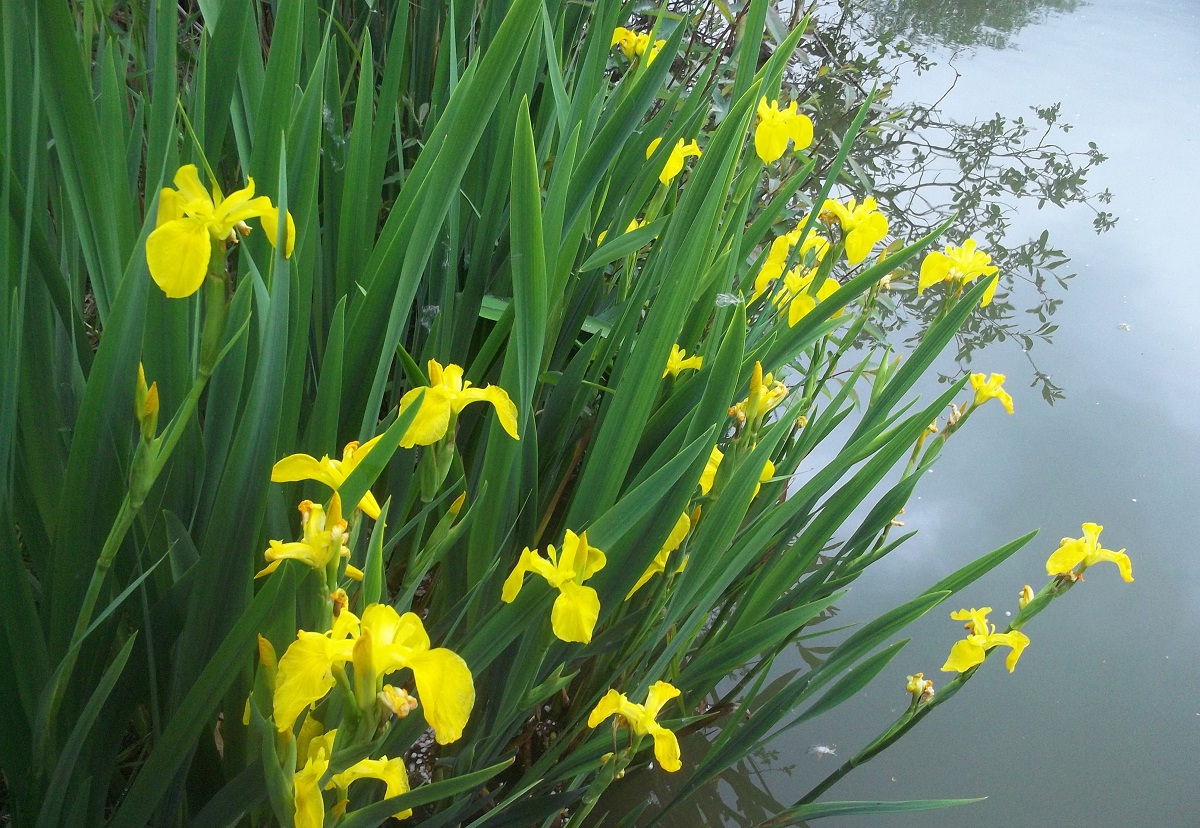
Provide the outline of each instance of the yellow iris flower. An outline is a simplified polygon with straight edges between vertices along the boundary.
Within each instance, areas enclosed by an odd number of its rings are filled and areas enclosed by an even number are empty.
[[[682,766],[679,744],[673,732],[657,723],[656,718],[665,704],[680,695],[680,691],[667,682],[658,681],[649,688],[645,705],[631,703],[626,696],[611,688],[589,715],[588,726],[594,728],[614,714],[622,717],[635,735],[642,736],[651,736],[654,740],[655,757],[666,772],[677,772]]]
[[[410,787],[407,771],[402,757],[389,758],[385,755],[377,759],[363,759],[340,773],[333,775],[326,786],[326,790],[336,787],[344,798],[351,783],[360,779],[377,779],[386,783],[384,798],[391,798],[408,792]],[[411,808],[395,813],[394,818],[404,820],[412,815]]]
[[[474,703],[475,695],[472,674],[462,658],[448,649],[430,647],[430,640],[419,617],[411,612],[400,615],[390,605],[372,604],[365,609],[361,621],[348,610],[340,612],[329,633],[301,631],[279,661],[274,698],[274,717],[278,731],[289,731],[303,710],[323,698],[334,685],[333,665],[354,661],[356,686],[371,685],[370,699],[374,701],[386,675],[404,668],[412,670],[425,719],[433,729],[437,743],[447,744],[460,738]]]
[[[767,413],[786,399],[790,391],[781,381],[775,380],[772,373],[763,374],[761,363],[757,361],[749,384],[748,397],[731,407],[730,414],[743,423],[748,421],[752,423],[760,421]]]
[[[295,810],[294,821],[295,828],[323,828],[325,813],[325,807],[320,788],[320,780],[328,769],[337,729],[329,731],[321,736],[312,738],[307,745],[307,761],[303,768],[296,772],[293,780]]]
[[[668,376],[677,377],[683,370],[699,370],[703,363],[703,357],[699,355],[688,357],[685,350],[677,344],[673,344],[666,368],[663,374],[664,378]]]
[[[284,560],[291,559],[300,561],[319,572],[323,572],[328,564],[337,557],[349,557],[350,551],[346,545],[347,535],[347,522],[342,519],[340,499],[335,492],[330,505],[328,516],[321,505],[305,500],[299,504],[302,520],[303,537],[301,541],[287,543],[276,540],[269,540],[269,549],[263,554],[269,565],[256,574],[255,578],[264,577],[274,572]]]
[[[805,316],[816,308],[817,304],[825,300],[839,289],[840,283],[832,277],[826,277],[818,289],[815,296],[811,294],[810,288],[816,273],[812,271],[798,267],[792,269],[784,278],[785,289],[776,299],[776,305],[788,304],[788,326],[793,327]],[[843,311],[839,310],[834,316],[840,316]]]
[[[926,288],[943,281],[955,282],[960,288],[978,277],[991,277],[998,272],[998,268],[991,264],[991,255],[976,249],[976,242],[972,239],[967,239],[960,248],[952,245],[947,246],[941,251],[933,251],[926,256],[921,265],[918,286],[918,294],[922,293]],[[991,303],[999,278],[992,278],[991,283],[983,295],[981,306],[986,306]]]
[[[961,610],[951,613],[951,619],[966,621],[967,637],[954,645],[946,662],[941,669],[942,671],[962,673],[984,662],[987,650],[1000,645],[1010,646],[1011,650],[1005,661],[1009,673],[1013,671],[1023,651],[1030,643],[1029,637],[1019,631],[1012,631],[1005,633],[996,633],[994,625],[988,625],[987,616],[991,611],[990,606],[979,609]]]
[[[306,454],[294,454],[280,460],[273,466],[271,478],[272,482],[292,482],[304,480],[313,480],[323,483],[336,493],[355,468],[383,436],[380,435],[361,445],[355,440],[344,446],[342,460],[335,460],[324,454],[320,460]],[[377,520],[380,515],[380,507],[372,493],[368,489],[357,506],[371,518]]]
[[[526,572],[532,572],[544,578],[550,586],[560,591],[552,609],[552,628],[556,637],[565,642],[589,643],[598,619],[600,608],[599,597],[595,589],[582,584],[606,565],[606,558],[603,552],[587,543],[586,532],[579,534],[566,530],[561,556],[552,545],[547,545],[547,558],[541,557],[536,550],[524,549],[516,566],[504,582],[501,598],[505,603],[511,603],[519,594]]]
[[[409,391],[401,398],[399,409],[402,414],[424,390],[425,394],[419,410],[400,443],[400,447],[411,448],[416,445],[432,445],[446,436],[462,409],[469,404],[481,401],[492,403],[502,427],[514,439],[519,439],[517,428],[517,408],[505,390],[499,386],[471,387],[471,383],[463,380],[463,368],[452,363],[444,367],[434,359],[428,361],[429,386],[418,387]]]
[[[189,164],[180,168],[174,176],[175,189],[165,188],[160,193],[155,229],[146,240],[147,261],[151,275],[168,298],[188,297],[199,289],[206,275],[214,243],[223,243],[235,238],[238,231],[246,232],[244,220],[258,217],[272,245],[277,241],[278,210],[266,196],[254,198],[254,181],[250,177],[246,187],[224,198],[215,183],[211,195],[201,184],[196,166]],[[287,217],[285,256],[290,257],[294,246],[295,228],[290,212]]]
[[[665,44],[665,40],[656,40],[651,45],[649,33],[639,33],[624,27],[617,27],[613,33],[610,48],[619,46],[626,59],[631,60],[636,56],[642,56],[649,52],[646,63],[650,64]]]
[[[888,223],[886,217],[878,210],[875,198],[867,197],[860,206],[853,197],[845,205],[833,199],[827,199],[821,209],[823,215],[830,215],[837,220],[843,232],[847,259],[852,266],[864,261],[875,245],[883,240],[888,232]]]
[[[625,233],[631,232],[644,226],[644,221],[634,218],[626,227]],[[607,235],[607,231],[603,230],[598,235],[596,239],[596,244],[598,247],[602,245]]]
[[[666,185],[683,170],[685,158],[690,157],[700,157],[702,153],[696,141],[694,140],[686,144],[681,137],[671,152],[658,177],[662,184]],[[661,138],[655,138],[648,146],[646,152],[646,159],[651,158],[661,142]]]
[[[993,373],[985,377],[982,373],[970,374],[969,381],[975,393],[973,404],[976,408],[993,398],[999,400],[1009,415],[1013,414],[1013,399],[1002,387],[1006,375]]]
[[[685,511],[677,521],[667,539],[649,566],[626,596],[626,601],[630,598],[655,575],[665,572],[666,565],[669,554],[679,548],[691,527],[691,519]]]
[[[751,301],[766,293],[772,282],[782,276],[792,250],[799,241],[800,227],[773,240],[765,261],[755,281],[755,286]],[[798,262],[801,267],[807,268],[814,267],[822,261],[830,246],[828,239],[811,232],[805,239],[798,254]]]
[[[714,484],[717,472],[724,456],[717,446],[712,451],[700,478],[699,483],[702,495],[707,496]],[[772,461],[767,460],[761,473],[759,482],[754,491],[753,496],[757,496],[761,488],[761,484],[775,476],[776,468]]]
[[[1124,582],[1133,582],[1130,558],[1123,549],[1115,552],[1100,547],[1099,536],[1104,527],[1091,522],[1082,524],[1084,535],[1079,539],[1066,538],[1062,539],[1059,547],[1050,557],[1047,562],[1047,575],[1069,575],[1081,564],[1080,573],[1095,564],[1107,561],[1117,565]]]
[[[769,164],[779,159],[786,151],[789,140],[793,142],[796,150],[802,150],[811,145],[813,137],[813,123],[808,116],[797,112],[797,103],[793,102],[781,110],[777,100],[768,101],[764,95],[757,106],[758,121],[754,135],[755,150],[764,163]]]

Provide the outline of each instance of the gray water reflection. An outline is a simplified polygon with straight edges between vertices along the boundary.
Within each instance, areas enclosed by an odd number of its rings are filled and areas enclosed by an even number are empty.
[[[1038,355],[1068,398],[1051,409],[1025,388],[1013,387],[1018,412],[1010,419],[996,408],[957,437],[905,518],[922,532],[895,558],[858,585],[842,616],[865,618],[916,593],[952,568],[1035,525],[1044,528],[1040,538],[961,597],[962,605],[1013,609],[1022,583],[1042,584],[1044,559],[1063,535],[1077,536],[1085,519],[1104,523],[1106,546],[1130,549],[1137,582],[1124,585],[1114,571],[1094,570],[1088,580],[1026,629],[1033,641],[1013,676],[991,662],[969,687],[903,741],[830,791],[827,799],[885,799],[988,795],[987,802],[964,809],[890,818],[882,824],[935,826],[1086,825],[1199,825],[1200,799],[1195,782],[1200,752],[1200,663],[1195,642],[1200,634],[1200,563],[1193,552],[1200,436],[1197,264],[1185,251],[1191,218],[1175,211],[1200,185],[1195,136],[1199,134],[1200,14],[1194,2],[1096,0],[1066,16],[1051,16],[1019,33],[1004,52],[981,50],[957,64],[963,76],[944,108],[964,120],[1060,99],[1082,138],[1099,142],[1112,158],[1097,174],[1098,184],[1118,192],[1121,226],[1097,239],[1082,212],[1034,212],[1018,219],[1018,231],[1035,233],[1048,226],[1081,273],[1057,319],[1062,326],[1055,344]],[[799,766],[792,776],[767,776],[770,791],[788,803],[824,774],[803,753],[815,741],[837,741],[849,752],[868,741],[907,702],[902,687],[906,671],[936,672],[960,630],[940,609],[910,630],[915,640],[855,704],[774,745]],[[976,357],[977,369],[1021,376],[1022,354],[1001,344]],[[941,81],[936,76],[914,79],[906,93],[918,99]],[[982,9],[1006,4],[974,2],[941,5]]]
[[[1044,584],[1044,561],[1062,536],[1078,536],[1083,520],[1103,523],[1105,547],[1129,548],[1137,581],[1125,585],[1110,567],[1101,567],[1026,629],[1033,641],[1013,675],[992,659],[966,689],[893,748],[836,785],[825,800],[989,796],[986,802],[967,808],[883,818],[827,820],[820,825],[1032,826],[1200,826],[1200,655],[1200,561],[1194,551],[1200,444],[1200,336],[1200,259],[1192,251],[1192,195],[1200,189],[1196,136],[1200,134],[1200,8],[1189,0],[1094,0],[1088,4],[972,2],[866,3],[908,17],[952,7],[979,25],[998,26],[991,14],[1008,10],[1016,32],[1005,51],[980,49],[956,63],[963,76],[944,106],[950,116],[969,120],[1060,99],[1082,138],[1099,142],[1111,156],[1096,182],[1118,193],[1121,225],[1101,238],[1093,235],[1086,211],[1037,212],[1018,217],[1018,234],[1050,228],[1080,273],[1058,318],[1062,326],[1055,344],[1038,355],[1068,396],[1051,409],[1030,389],[1012,386],[1016,415],[982,411],[950,445],[904,518],[921,533],[854,588],[839,620],[866,619],[915,595],[966,561],[1038,525],[1041,536],[985,579],[908,630],[914,640],[868,690],[833,714],[781,737],[745,776],[670,824],[752,825],[772,797],[785,804],[797,799],[834,767],[807,752],[813,744],[837,744],[839,757],[851,755],[894,719],[906,703],[904,674],[919,670],[934,676],[961,629],[947,614],[959,605],[1013,610],[1022,583]],[[976,369],[1023,376],[1024,357],[1015,347],[999,343],[976,356]],[[910,81],[902,93],[915,99],[944,90],[946,80],[935,73]],[[925,31],[960,43],[965,29],[926,14]],[[634,787],[633,800],[654,796]],[[1071,7],[1071,15],[1041,15]],[[740,815],[724,806],[746,804]]]
[[[898,33],[915,42],[938,46],[980,46],[1004,49],[1024,28],[1044,21],[1049,14],[1074,11],[1087,4],[1088,0],[990,0],[986,2],[948,2],[944,0],[865,0],[857,5],[873,19],[876,31]]]

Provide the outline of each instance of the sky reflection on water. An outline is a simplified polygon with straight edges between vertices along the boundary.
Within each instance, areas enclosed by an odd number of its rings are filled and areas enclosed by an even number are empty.
[[[837,741],[851,755],[905,706],[904,673],[935,673],[961,630],[947,615],[957,606],[993,606],[998,623],[1023,583],[1044,584],[1044,561],[1062,536],[1078,536],[1083,520],[1103,523],[1105,547],[1129,549],[1137,581],[1126,586],[1113,567],[1103,566],[1026,628],[1033,642],[1011,677],[995,658],[966,689],[896,746],[833,788],[826,799],[889,799],[989,795],[987,802],[963,809],[879,819],[879,824],[937,826],[1200,824],[1200,797],[1195,782],[1200,746],[1200,570],[1194,547],[1200,429],[1198,259],[1186,251],[1194,234],[1188,204],[1200,185],[1195,136],[1200,133],[1200,13],[1194,3],[1097,1],[1025,29],[1003,51],[980,49],[956,63],[963,76],[943,109],[964,121],[1060,100],[1079,144],[1092,139],[1110,156],[1093,183],[1113,189],[1120,225],[1104,236],[1093,235],[1087,210],[1025,210],[1016,224],[1031,235],[1047,227],[1078,273],[1055,320],[1061,325],[1054,345],[1034,350],[1039,363],[1068,394],[1051,409],[1019,381],[1029,375],[1023,356],[1011,343],[998,344],[976,358],[976,370],[1007,372],[1017,409],[1010,419],[998,408],[980,414],[951,443],[904,518],[921,533],[856,587],[841,617],[863,619],[910,597],[967,560],[1039,525],[1042,535],[988,577],[914,625],[912,642],[864,695],[804,732],[787,735],[774,746],[798,766],[793,775],[768,774],[768,785],[781,802],[791,802],[827,772],[803,754],[810,743]],[[903,86],[901,96],[922,99],[947,81],[936,73]],[[830,826],[867,823],[867,819],[822,820]]]

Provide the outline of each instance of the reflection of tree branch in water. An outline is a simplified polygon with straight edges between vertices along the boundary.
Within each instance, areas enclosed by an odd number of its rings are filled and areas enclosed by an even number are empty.
[[[932,104],[894,103],[895,86],[906,73],[922,74],[935,66],[929,56],[903,39],[921,31],[943,31],[946,4],[865,0],[861,3],[840,2],[837,13],[816,19],[808,43],[814,60],[798,66],[789,79],[795,96],[813,103],[819,123],[839,123],[865,99],[865,89],[877,85],[880,91],[856,153],[853,190],[871,190],[890,220],[894,237],[907,240],[926,234],[951,215],[957,215],[954,234],[942,242],[956,244],[973,235],[991,254],[1003,277],[997,296],[958,337],[958,363],[965,371],[975,350],[993,341],[1017,340],[1046,401],[1052,402],[1063,395],[1029,353],[1037,339],[1049,343],[1056,327],[1049,322],[1072,275],[1055,272],[1070,260],[1050,244],[1046,233],[1017,245],[1006,239],[1020,203],[1083,205],[1093,212],[1093,229],[1102,233],[1116,222],[1114,215],[1100,208],[1112,199],[1108,190],[1096,194],[1085,186],[1091,170],[1106,159],[1092,143],[1087,150],[1071,150],[1055,138],[1072,128],[1059,120],[1060,104],[1032,108],[1034,118],[1008,118],[998,113],[988,120],[961,124],[939,110],[962,76],[954,61],[970,46],[989,38],[968,39],[966,33],[1007,21],[1012,31],[1044,17],[1047,11],[1070,11],[1081,5],[1073,0],[1051,3],[1018,0],[952,12],[960,21],[956,36],[939,42],[953,47],[945,65],[954,76]],[[927,326],[941,302],[933,293],[917,296],[914,271],[893,282],[890,303],[884,303],[880,330],[905,334]],[[1030,327],[1025,314],[1037,316],[1039,326]],[[1016,302],[1030,305],[1018,316]],[[828,153],[828,143],[813,152]]]
[[[1032,106],[1033,117],[995,117],[965,124],[940,111],[962,76],[955,60],[980,44],[1004,48],[1010,35],[1052,13],[1066,13],[1085,5],[1078,0],[1015,0],[950,4],[938,0],[794,0],[782,14],[771,8],[760,63],[778,40],[806,14],[812,14],[796,57],[785,74],[779,98],[801,101],[817,125],[815,141],[805,154],[816,161],[813,180],[823,179],[856,112],[874,88],[876,95],[835,196],[874,196],[889,219],[893,238],[905,241],[925,236],[952,214],[957,217],[952,234],[940,243],[958,244],[971,236],[991,254],[1002,278],[995,297],[957,337],[959,369],[965,371],[975,350],[994,341],[1017,340],[1031,365],[1035,384],[1049,403],[1063,396],[1029,354],[1036,341],[1050,342],[1056,326],[1050,323],[1073,274],[1059,271],[1070,259],[1050,243],[1047,232],[1019,243],[1008,238],[1020,204],[1083,206],[1091,210],[1096,233],[1113,227],[1117,217],[1103,208],[1113,198],[1108,191],[1094,192],[1086,186],[1092,170],[1106,159],[1094,143],[1075,151],[1059,138],[1072,128],[1059,120],[1061,105]],[[877,332],[913,338],[933,320],[941,300],[936,290],[917,295],[915,264],[897,275],[880,306]],[[698,21],[693,38],[732,57],[738,27],[744,24],[746,5],[725,6],[709,1],[697,15],[694,4],[671,0],[669,10]],[[945,51],[944,69],[952,74],[931,105],[893,100],[902,78],[923,74],[938,66],[930,55]],[[800,221],[813,207],[799,196],[781,221],[781,231]],[[732,86],[732,74],[708,76],[719,102]],[[786,170],[767,185],[769,195],[786,180]]]

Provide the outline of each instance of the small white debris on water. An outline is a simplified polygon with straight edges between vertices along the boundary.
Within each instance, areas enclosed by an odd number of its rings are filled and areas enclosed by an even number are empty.
[[[1011,617],[1012,614],[1011,611],[1006,611],[1005,614],[1006,617]]]
[[[1123,331],[1131,331],[1131,326],[1127,323],[1120,323],[1119,328]]]
[[[741,301],[739,297],[735,295],[727,293],[721,293],[716,296],[715,303],[716,307],[727,307],[737,305]]]
[[[807,751],[809,755],[815,755],[818,760],[827,755],[836,756],[836,745],[823,745],[819,744],[811,747]]]
[[[1132,498],[1131,501],[1135,503],[1138,503],[1137,498]]]

